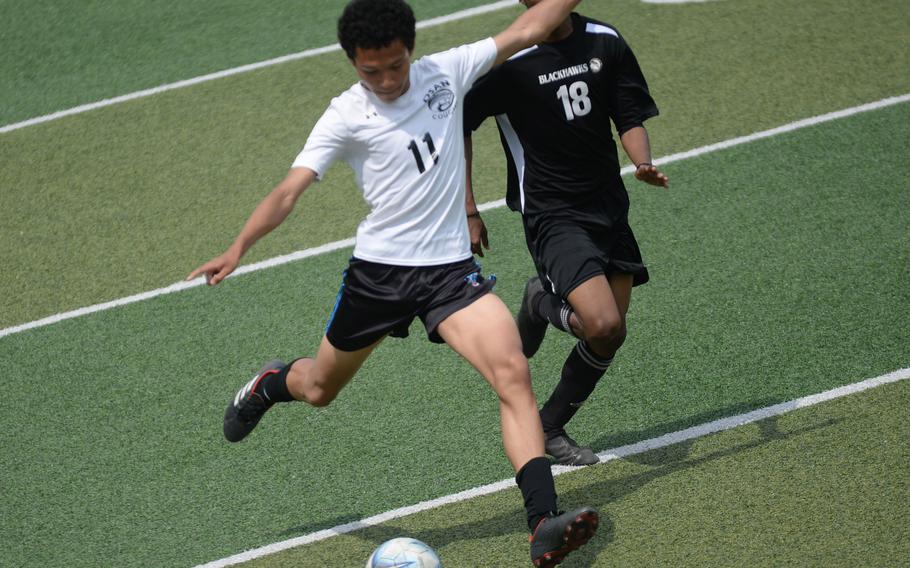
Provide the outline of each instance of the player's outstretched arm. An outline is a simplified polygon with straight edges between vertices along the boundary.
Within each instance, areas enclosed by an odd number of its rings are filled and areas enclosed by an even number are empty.
[[[307,168],[292,168],[283,181],[278,184],[257,206],[232,244],[225,252],[198,267],[189,274],[186,279],[191,280],[201,275],[205,276],[207,284],[216,285],[236,269],[242,256],[256,241],[270,232],[284,221],[293,209],[299,197],[316,178],[316,173]]]
[[[466,135],[464,139],[465,150],[466,174],[466,210],[472,253],[484,257],[483,248],[490,249],[488,238],[487,230],[481,217],[473,194],[472,177],[472,136]]]
[[[542,41],[566,19],[581,0],[540,0],[517,18],[508,28],[494,37],[498,51],[497,57],[494,64],[499,65],[520,50],[530,47]]]
[[[651,152],[649,139],[646,129],[642,126],[636,126],[624,132],[620,137],[621,142],[626,153],[636,167],[635,177],[639,180],[654,186],[668,187],[668,177],[652,164]]]

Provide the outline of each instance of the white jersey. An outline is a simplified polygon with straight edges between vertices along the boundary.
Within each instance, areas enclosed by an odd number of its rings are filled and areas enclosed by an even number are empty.
[[[314,127],[303,149],[294,162],[292,167],[305,167],[315,171],[320,180],[334,160],[343,159],[352,169],[371,212],[358,226],[353,256],[364,260],[392,265],[425,266],[455,262],[471,257],[470,242],[464,208],[465,176],[463,122],[463,99],[476,79],[491,69],[498,52],[492,37],[481,41],[423,57],[411,64],[408,91],[390,103],[383,102],[359,83],[332,100],[328,108]]]

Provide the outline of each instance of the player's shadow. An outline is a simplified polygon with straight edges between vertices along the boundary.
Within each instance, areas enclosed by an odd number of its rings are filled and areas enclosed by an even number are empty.
[[[644,429],[632,431],[619,432],[597,438],[587,443],[591,447],[598,452],[645,440],[649,440],[666,434],[709,423],[713,421],[734,416],[738,416],[757,409],[765,408],[778,402],[773,400],[762,400],[745,403],[741,403],[702,413],[671,422],[660,423]],[[678,450],[684,451],[691,446],[691,442],[681,442],[673,446]]]
[[[644,487],[653,481],[680,471],[697,468],[707,463],[774,442],[832,426],[840,420],[826,419],[805,427],[789,431],[780,430],[776,416],[752,424],[759,432],[759,436],[750,441],[692,458],[691,451],[696,441],[692,440],[653,450],[623,459],[650,466],[649,470],[620,478],[594,483],[561,493],[559,497],[562,507],[571,508],[584,504],[597,508],[602,515],[597,535],[586,546],[572,554],[562,565],[568,568],[590,566],[607,546],[616,539],[614,521],[609,517],[610,504]],[[522,522],[525,513],[518,500],[514,508],[480,521],[472,521],[447,527],[421,530],[405,529],[392,522],[353,531],[351,535],[364,540],[375,546],[389,539],[405,534],[441,548],[451,543],[482,538],[513,535],[518,539],[526,539],[527,531]],[[646,439],[660,433],[677,430],[680,424],[702,423],[699,417],[688,420],[643,430],[639,439]],[[527,557],[523,556],[507,566],[487,568],[510,568],[527,564]],[[629,432],[605,438],[608,442],[617,439],[628,440]],[[713,417],[734,415],[738,412],[712,413]]]

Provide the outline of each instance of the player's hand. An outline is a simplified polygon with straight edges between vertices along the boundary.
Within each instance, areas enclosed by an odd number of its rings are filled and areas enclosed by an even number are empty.
[[[657,167],[652,164],[645,163],[638,166],[634,173],[635,177],[639,180],[654,186],[663,187],[668,187],[668,177],[657,169]]]
[[[213,286],[224,280],[227,276],[235,270],[239,263],[239,256],[235,255],[228,251],[198,267],[187,276],[185,280],[191,280],[201,275],[205,275],[206,284]]]
[[[468,216],[468,224],[471,243],[471,250],[473,254],[484,257],[483,248],[490,249],[487,230],[483,221],[479,215]]]

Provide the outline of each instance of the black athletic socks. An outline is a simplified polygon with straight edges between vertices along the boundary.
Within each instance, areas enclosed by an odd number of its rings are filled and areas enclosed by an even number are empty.
[[[599,357],[585,341],[579,341],[564,363],[560,380],[549,398],[540,411],[544,431],[548,437],[564,434],[563,428],[592,393],[597,383],[607,370],[613,359]]]
[[[270,405],[279,402],[287,402],[295,400],[287,388],[287,376],[290,369],[296,360],[289,363],[276,372],[269,373],[261,379],[257,389],[264,398]]]
[[[557,513],[555,485],[550,467],[550,461],[544,455],[530,460],[518,471],[515,478],[524,498],[529,530],[533,532],[541,518],[552,512]]]
[[[575,334],[571,327],[569,321],[570,316],[573,312],[572,307],[558,296],[551,293],[544,293],[536,306],[532,306],[538,315],[545,319],[556,328],[573,335]]]

